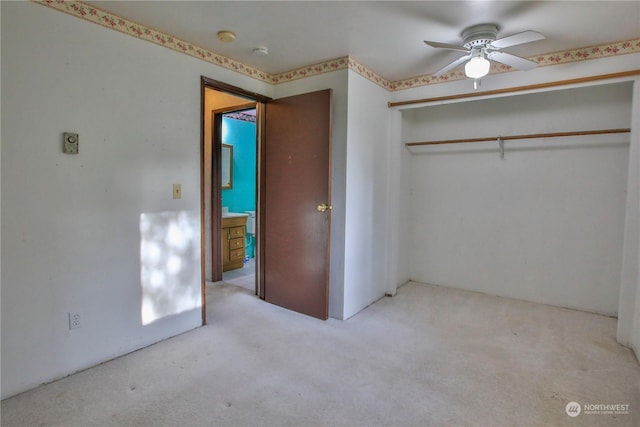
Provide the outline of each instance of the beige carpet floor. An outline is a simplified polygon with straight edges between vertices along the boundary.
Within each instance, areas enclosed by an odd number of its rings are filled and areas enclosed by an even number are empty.
[[[223,273],[223,282],[233,285],[245,288],[255,294],[256,285],[255,268],[255,258],[253,258],[246,262],[242,268],[228,271]]]
[[[208,325],[112,361],[3,401],[2,406],[2,426],[419,426],[640,426],[640,366],[631,351],[615,343],[616,319],[603,316],[440,287],[411,283],[401,287],[396,297],[383,299],[347,321],[318,321],[260,301],[249,291],[229,284],[208,287]],[[564,410],[571,400],[584,404],[629,404],[628,413],[606,414],[583,413],[572,419]]]

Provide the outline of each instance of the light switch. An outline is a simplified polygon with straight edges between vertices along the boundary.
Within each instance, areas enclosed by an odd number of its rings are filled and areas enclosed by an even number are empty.
[[[181,186],[181,184],[173,184],[173,199],[181,199],[182,195]]]

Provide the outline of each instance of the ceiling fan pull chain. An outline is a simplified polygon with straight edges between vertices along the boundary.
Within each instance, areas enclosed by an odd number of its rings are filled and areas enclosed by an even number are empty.
[[[499,145],[500,155],[501,159],[505,160],[504,142],[504,140],[500,137],[498,137],[497,141]]]

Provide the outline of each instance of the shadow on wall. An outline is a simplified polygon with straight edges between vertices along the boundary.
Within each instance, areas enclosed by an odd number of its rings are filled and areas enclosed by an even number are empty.
[[[141,319],[143,326],[165,317],[201,307],[200,270],[200,250],[199,217],[193,212],[180,211],[180,212],[144,213],[140,215],[140,229],[141,241],[140,248],[142,297],[141,308]]]

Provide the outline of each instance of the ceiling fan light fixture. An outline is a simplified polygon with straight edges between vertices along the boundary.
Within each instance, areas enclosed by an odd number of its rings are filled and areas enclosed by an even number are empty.
[[[490,67],[490,61],[486,59],[483,55],[479,55],[472,58],[465,64],[465,75],[470,78],[477,79],[481,78],[485,76],[489,73]]]

